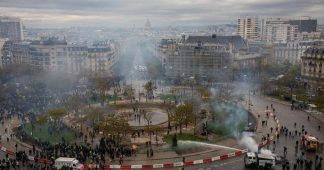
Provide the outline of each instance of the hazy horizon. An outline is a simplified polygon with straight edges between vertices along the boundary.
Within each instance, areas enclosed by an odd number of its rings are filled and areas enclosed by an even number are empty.
[[[324,23],[324,6],[322,0],[266,0],[262,1],[256,0],[246,0],[242,1],[238,0],[142,0],[26,0],[22,1],[16,0],[2,0],[0,4],[0,11],[3,15],[14,16],[22,18],[26,27],[49,27],[55,28],[77,26],[94,26],[117,27],[143,27],[147,19],[150,19],[153,27],[170,26],[187,26],[212,25],[236,23],[237,17],[242,16],[277,17],[298,18],[302,16],[310,16],[318,19],[319,24]]]

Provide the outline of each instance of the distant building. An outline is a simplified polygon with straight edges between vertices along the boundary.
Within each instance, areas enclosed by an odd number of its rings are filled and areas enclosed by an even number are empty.
[[[1,49],[1,65],[3,66],[7,65],[12,64],[13,60],[12,52],[13,42],[13,41],[8,40],[4,42]]]
[[[323,40],[324,38],[324,30],[320,30],[315,32],[309,32],[311,33],[305,32],[299,33],[299,40],[306,40],[310,41],[315,40]]]
[[[4,45],[7,40],[7,39],[0,38],[0,67],[2,67],[2,61],[3,51],[3,47]]]
[[[149,31],[153,28],[151,28],[151,23],[149,19],[147,19],[145,24],[144,31]]]
[[[315,47],[309,48],[307,49],[302,57],[301,72],[301,74],[302,78],[307,85],[314,89],[323,91],[324,89],[324,46],[317,46],[319,47]]]
[[[23,29],[22,22],[20,18],[10,17],[8,17],[0,16],[0,38],[8,38],[9,40],[16,41],[22,41],[23,39]]]
[[[292,41],[287,43],[281,44],[275,44],[274,47],[274,61],[277,63],[282,63],[287,62],[294,65],[299,64],[300,64],[301,58],[306,50],[307,49],[311,47],[317,46],[323,44],[324,44],[324,41]]]
[[[83,71],[87,71],[86,69],[88,68],[87,63],[88,65],[88,47],[83,45],[69,45],[68,47],[67,45],[68,59],[68,72],[74,74],[78,74],[82,72]]]
[[[243,38],[247,40],[254,41],[259,39],[258,24],[258,18],[256,17],[240,17],[238,20],[238,31],[237,29],[238,35],[239,35]]]
[[[30,43],[28,42],[16,42],[12,44],[12,63],[21,64],[27,65],[30,64],[31,60],[30,47]]]
[[[50,37],[52,38],[45,38],[41,40],[32,41],[30,44],[30,50],[31,58],[30,63],[33,69],[38,70],[43,70],[51,72],[56,71],[67,71],[67,41],[65,40],[59,40],[59,39],[55,37]]]
[[[98,44],[100,45],[95,45],[88,48],[88,61],[87,66],[91,74],[95,74],[99,76],[103,76],[110,72],[113,65],[118,61],[119,57],[119,50],[117,45],[109,44]]]
[[[290,24],[288,19],[282,18],[267,18],[262,20],[261,27],[261,39],[266,42],[271,44],[272,43],[286,43],[290,41],[293,41],[298,39],[298,26],[296,25],[292,25]]]
[[[229,77],[228,75],[232,72],[232,67],[233,57],[241,51],[246,51],[248,46],[242,37],[238,36],[220,36],[212,35],[210,36],[188,36],[187,39],[184,35],[179,41],[178,39],[176,43],[170,40],[165,49],[164,55],[166,76],[173,78],[181,77],[186,78],[198,76],[204,78],[212,78],[225,79]]]
[[[300,19],[295,19],[289,20],[288,24],[289,23],[291,25],[296,25],[298,28],[298,32],[302,33],[303,32],[308,32],[306,33],[315,32],[317,31],[317,19],[312,19],[309,17],[304,17]]]
[[[119,44],[116,42],[108,42],[94,45],[89,47],[84,45],[68,45],[67,41],[59,39],[55,37],[48,38],[41,38],[43,39],[29,42],[23,41],[24,42],[5,41],[2,46],[1,51],[1,65],[18,64],[28,64],[35,71],[62,72],[73,74],[78,74],[83,73],[95,75],[104,76],[110,72],[113,65],[118,61],[120,53],[119,50]]]

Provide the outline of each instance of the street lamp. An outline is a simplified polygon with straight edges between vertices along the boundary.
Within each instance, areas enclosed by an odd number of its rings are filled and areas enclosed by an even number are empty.
[[[191,95],[191,99],[193,102],[193,89],[194,81],[195,77],[193,76],[190,77],[191,83],[191,92],[192,90]]]
[[[250,128],[250,122],[249,122],[251,110],[251,105],[250,94],[251,90],[249,88],[248,95],[248,118],[247,122],[248,124],[248,128]]]

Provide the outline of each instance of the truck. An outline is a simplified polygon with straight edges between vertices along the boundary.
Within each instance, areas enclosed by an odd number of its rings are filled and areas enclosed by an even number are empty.
[[[307,151],[316,151],[318,149],[319,145],[320,142],[319,142],[318,138],[315,137],[310,135],[303,135],[301,139],[301,145],[303,148],[304,149]]]
[[[78,160],[76,158],[60,157],[55,160],[54,167],[58,169],[62,169],[64,167],[72,168],[74,170],[80,170],[84,169],[84,168],[83,164],[80,164]]]
[[[273,155],[265,154],[254,152],[248,152],[245,156],[244,160],[245,166],[246,167],[252,167],[257,168],[261,167],[267,169],[272,169],[276,164],[276,159]]]

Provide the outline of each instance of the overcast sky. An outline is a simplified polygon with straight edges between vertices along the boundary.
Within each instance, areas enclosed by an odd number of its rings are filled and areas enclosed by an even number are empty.
[[[324,0],[0,0],[0,13],[4,15],[21,17],[27,26],[34,25],[39,25],[51,27],[74,26],[94,26],[131,27],[135,24],[138,28],[144,26],[146,19],[150,19],[152,26],[185,25],[211,25],[229,23],[235,23],[238,16],[269,16],[292,17],[297,18],[301,16],[311,16],[318,19],[319,23],[324,23]]]

